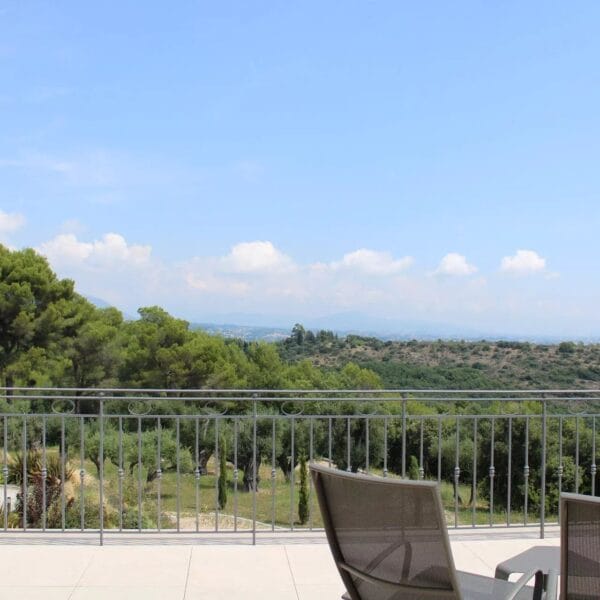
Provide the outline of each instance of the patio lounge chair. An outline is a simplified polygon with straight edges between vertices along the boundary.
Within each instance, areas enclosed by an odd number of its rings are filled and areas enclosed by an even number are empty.
[[[350,600],[415,600],[436,598],[457,599],[500,599],[527,598],[535,600],[542,598],[542,572],[534,570],[527,573],[514,583],[487,577],[456,571],[454,564],[438,487],[436,483],[385,478],[349,473],[313,464],[310,467],[331,552],[347,591],[343,597]],[[535,588],[526,587],[527,583],[535,577]]]
[[[560,582],[561,600],[588,600],[600,598],[600,498],[596,497],[577,494],[563,493],[560,498],[561,508],[561,578]]]

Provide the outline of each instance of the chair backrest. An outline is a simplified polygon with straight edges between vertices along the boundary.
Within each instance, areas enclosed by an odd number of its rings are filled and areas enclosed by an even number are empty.
[[[600,498],[591,496],[563,493],[560,498],[561,517],[561,599],[577,600],[596,599],[600,598]]]
[[[461,598],[438,487],[434,482],[419,482],[354,474],[313,464],[310,467],[331,551],[351,600],[385,600],[391,598]]]

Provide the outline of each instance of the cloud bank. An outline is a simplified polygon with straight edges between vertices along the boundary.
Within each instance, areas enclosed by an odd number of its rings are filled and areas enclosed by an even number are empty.
[[[240,241],[222,255],[193,257],[179,262],[166,263],[155,256],[151,246],[129,241],[118,233],[110,232],[94,240],[80,239],[76,233],[61,233],[38,247],[61,277],[73,278],[81,292],[108,300],[131,314],[140,306],[159,304],[174,314],[198,321],[220,314],[263,314],[267,320],[282,315],[297,315],[298,320],[347,312],[351,312],[393,319],[468,323],[472,326],[490,326],[495,322],[500,328],[509,323],[531,323],[537,318],[577,311],[556,298],[548,305],[548,288],[553,285],[548,277],[521,279],[519,285],[511,286],[501,275],[505,273],[523,276],[546,271],[546,261],[535,251],[519,250],[501,260],[501,273],[480,274],[478,268],[463,255],[452,252],[442,256],[435,270],[427,270],[427,265],[419,266],[411,255],[397,256],[389,252],[366,248],[351,250],[332,260],[301,263],[269,240]]]

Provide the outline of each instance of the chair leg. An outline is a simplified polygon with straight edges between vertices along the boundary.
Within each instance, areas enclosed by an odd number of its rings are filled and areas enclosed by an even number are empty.
[[[535,575],[535,581],[533,595],[533,600],[542,600],[544,589],[545,579],[544,575],[542,571],[537,571]]]

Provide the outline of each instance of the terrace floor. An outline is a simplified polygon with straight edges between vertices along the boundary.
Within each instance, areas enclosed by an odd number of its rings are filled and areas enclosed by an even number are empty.
[[[338,600],[344,591],[323,534],[260,535],[256,546],[251,546],[247,537],[222,535],[198,539],[187,536],[160,537],[149,535],[107,535],[104,547],[97,546],[97,537],[0,533],[0,599],[21,600],[233,600]],[[509,529],[503,528],[449,531],[457,569],[493,576],[495,566],[507,558],[536,545],[559,545],[558,527],[547,528],[545,540],[540,540],[538,529],[513,527]]]

